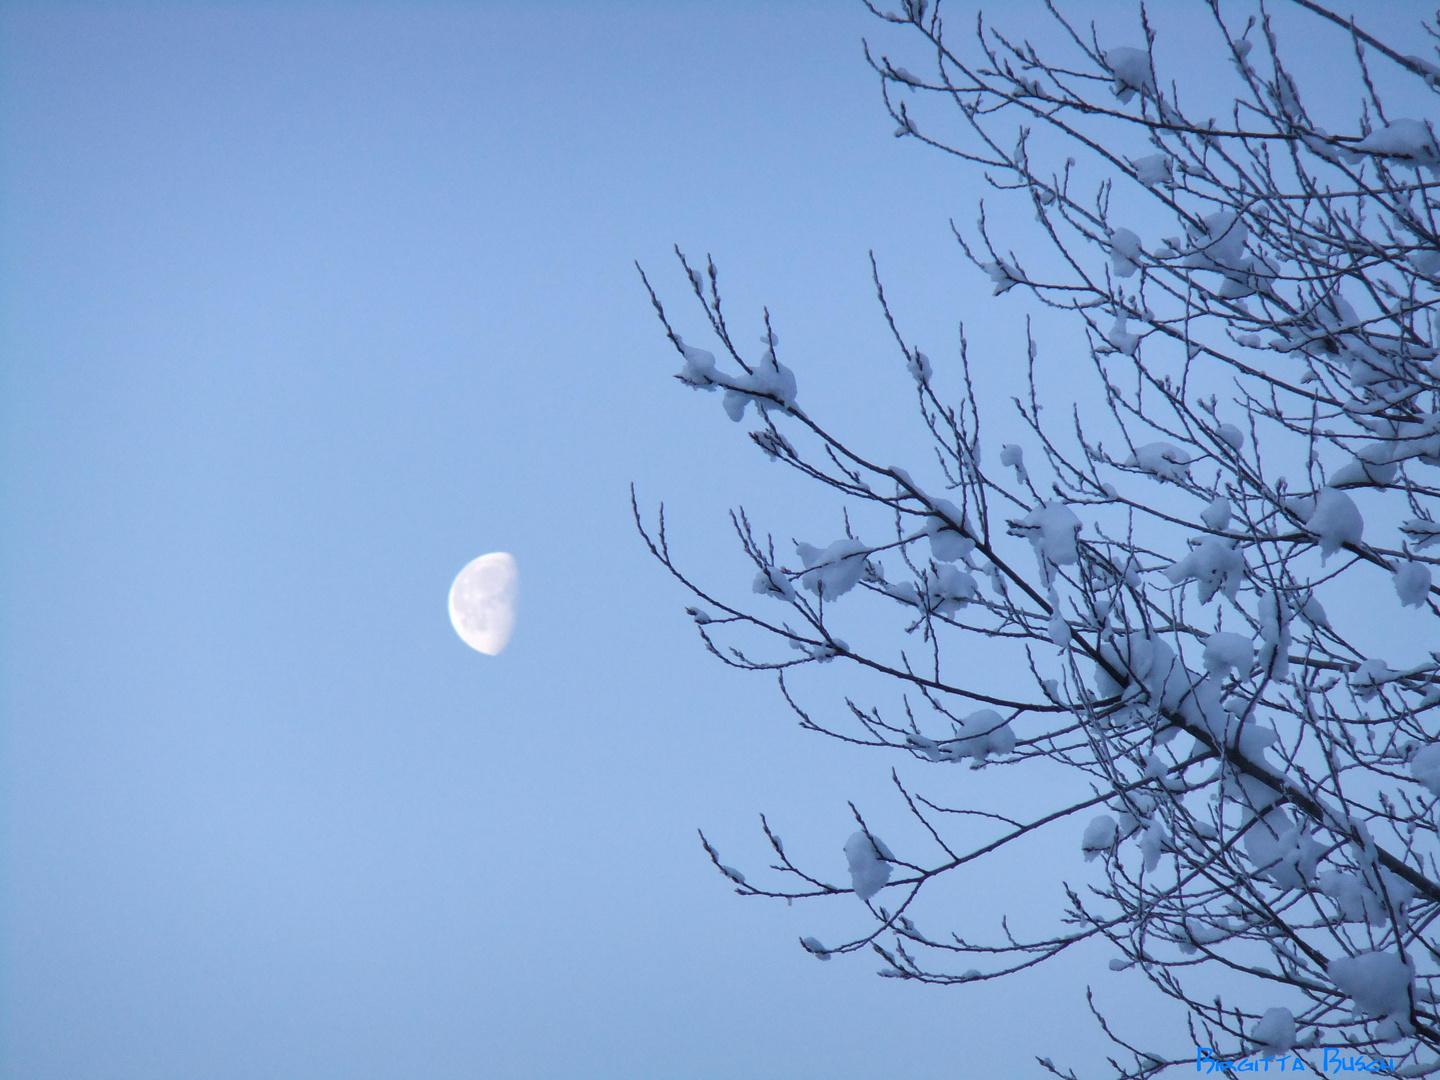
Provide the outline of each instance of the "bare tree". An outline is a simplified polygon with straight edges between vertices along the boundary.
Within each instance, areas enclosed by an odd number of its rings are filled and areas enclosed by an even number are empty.
[[[1022,260],[981,216],[954,236],[998,294],[1017,287],[1083,329],[1100,408],[1053,423],[1042,412],[1044,364],[1031,338],[1028,396],[1015,401],[1028,436],[982,463],[978,398],[962,342],[953,383],[905,338],[875,282],[936,461],[910,471],[873,460],[802,409],[766,312],[764,351],[748,355],[731,336],[714,267],[681,263],[723,359],[684,341],[646,280],[689,387],[716,392],[762,452],[839,497],[845,534],[827,546],[780,548],[737,510],[734,529],[757,574],[743,601],[698,581],[674,560],[663,527],[635,516],[653,553],[696,598],[690,610],[705,646],[728,665],[773,674],[805,728],[952,769],[959,763],[1029,775],[1049,761],[1077,783],[1035,786],[1025,818],[923,795],[894,780],[925,844],[893,852],[862,819],[845,848],[851,880],[837,885],[792,859],[765,823],[775,860],[767,881],[714,862],[743,895],[796,899],[858,894],[874,918],[848,943],[801,942],[821,959],[871,947],[892,977],[944,984],[1004,977],[1088,940],[1109,942],[1112,968],[1135,967],[1188,1014],[1192,1044],[1157,1053],[1095,1011],[1120,1051],[1110,1060],[1122,1078],[1261,1054],[1327,1071],[1341,1057],[1421,1076],[1440,1069],[1437,800],[1440,782],[1440,644],[1425,638],[1384,643],[1411,658],[1392,668],[1355,625],[1377,608],[1433,637],[1440,615],[1427,547],[1440,540],[1440,375],[1434,310],[1440,284],[1440,146],[1429,122],[1389,114],[1380,88],[1408,79],[1425,99],[1440,86],[1440,66],[1389,46],[1311,0],[1293,0],[1340,45],[1362,96],[1353,130],[1333,135],[1313,120],[1266,9],[1236,16],[1209,2],[1209,24],[1231,80],[1229,115],[1197,118],[1157,64],[1164,46],[1143,7],[1135,43],[1110,43],[1049,8],[1068,45],[1062,60],[978,21],[966,50],[951,47],[939,4],[905,0],[898,14],[871,7],[929,57],[926,77],[867,51],[900,136],[920,140],[976,170],[1046,241]],[[1056,932],[1025,939],[1005,926],[993,940],[922,930],[913,916],[926,889],[1028,835],[1059,828],[1097,873],[1087,888],[1064,887]],[[792,669],[831,662],[882,678],[894,692],[880,704],[853,699],[831,720],[794,694]],[[1011,653],[1000,685],[951,659],[978,637]],[[890,647],[850,647],[847,618],[871,630],[889,613]],[[1231,1000],[1201,992],[1218,971]],[[1141,237],[1140,218],[1174,235]]]

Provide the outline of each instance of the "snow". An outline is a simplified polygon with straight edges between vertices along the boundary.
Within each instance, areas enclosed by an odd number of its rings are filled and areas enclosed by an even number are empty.
[[[1314,512],[1316,505],[1315,497],[1285,496],[1280,499],[1281,505],[1288,511],[1303,520],[1307,518]]]
[[[1077,516],[1063,503],[1051,502],[1028,514],[1015,524],[1017,534],[1026,536],[1034,548],[1038,559],[1057,566],[1075,564],[1078,559],[1076,540],[1081,524]]]
[[[1440,540],[1440,524],[1426,519],[1414,518],[1404,521],[1400,527],[1401,531],[1406,534],[1416,550],[1422,550]]]
[[[814,937],[808,936],[801,939],[801,943],[804,948],[819,959],[823,961],[828,961],[831,957],[829,951]]]
[[[834,599],[846,593],[858,583],[864,572],[867,548],[863,542],[852,538],[842,538],[822,550],[808,543],[796,542],[795,547],[806,568],[800,579],[802,587],[827,599]]]
[[[1126,684],[1117,683],[1100,664],[1096,664],[1096,688],[1103,697],[1117,696],[1128,686],[1138,682],[1162,701],[1170,690],[1177,699],[1188,689],[1186,674],[1176,661],[1175,654],[1165,642],[1138,634],[1117,635],[1101,644],[1101,659],[1126,677]]]
[[[1137,91],[1155,94],[1155,88],[1148,51],[1132,47],[1118,47],[1107,50],[1103,55],[1104,64],[1113,76],[1112,91],[1121,102],[1128,103]]]
[[[682,370],[677,377],[682,381],[693,387],[714,390],[714,381],[717,376],[715,356],[707,350],[695,348],[686,345],[677,338],[677,344],[685,360]]]
[[[1372,868],[1364,877],[1359,873],[1347,870],[1329,869],[1318,875],[1316,883],[1321,892],[1335,902],[1342,921],[1381,927],[1390,922],[1392,907],[1397,916],[1403,917],[1404,908],[1415,898],[1415,888],[1392,873],[1382,869],[1377,880]]]
[[[1440,75],[1440,67],[1422,57],[1414,55],[1407,55],[1405,59],[1425,73],[1427,82],[1432,86],[1436,85],[1431,80]]]
[[[1331,142],[1328,133],[1322,128],[1315,126],[1313,134],[1307,133],[1301,134],[1301,140],[1310,151],[1325,160],[1335,164],[1354,164],[1360,160],[1360,156],[1343,144]]]
[[[1263,277],[1274,277],[1274,270],[1246,251],[1248,228],[1243,218],[1234,211],[1217,211],[1202,218],[1202,229],[1189,229],[1192,249],[1180,264],[1187,268],[1217,271],[1224,276],[1217,294],[1224,298],[1236,299],[1253,293]]]
[[[1430,278],[1435,278],[1440,272],[1440,251],[1433,249],[1417,249],[1406,253],[1405,257],[1407,262],[1420,274]],[[1427,368],[1427,373],[1433,376],[1436,374],[1436,366],[1433,361]]]
[[[957,726],[958,739],[949,745],[949,755],[954,761],[969,757],[974,759],[977,765],[985,760],[988,755],[1008,753],[1014,749],[1016,738],[1008,723],[994,710],[982,709],[961,720]]]
[[[1435,795],[1440,796],[1440,743],[1431,743],[1421,748],[1411,759],[1409,765],[1412,775]]]
[[[1245,831],[1243,841],[1247,856],[1257,869],[1256,876],[1267,879],[1283,890],[1302,889],[1315,878],[1316,865],[1324,850],[1309,833],[1296,826],[1281,809],[1272,809]]]
[[[858,831],[851,836],[844,847],[854,892],[863,901],[869,901],[888,882],[891,872],[890,861],[895,857],[881,840],[863,831]]]
[[[1426,123],[1412,119],[1398,119],[1377,130],[1353,146],[1355,150],[1375,154],[1380,156],[1405,160],[1416,165],[1424,165],[1433,170],[1440,166],[1440,154],[1434,136]]]
[[[1385,483],[1394,476],[1397,463],[1416,458],[1427,464],[1440,464],[1440,413],[1424,413],[1412,420],[1398,420],[1360,413],[1355,417],[1378,439],[1358,449],[1356,457],[1370,467],[1378,482]],[[1351,364],[1352,382],[1358,385],[1393,379],[1401,372],[1394,354],[1381,352],[1365,343],[1347,346],[1345,354],[1355,361]]]
[[[996,595],[1002,597],[1006,596],[1005,579],[999,567],[992,563],[983,569],[989,579],[992,589]]]
[[[1136,448],[1124,464],[1137,468],[1161,480],[1178,481],[1187,477],[1190,458],[1184,451],[1166,442],[1153,442]]]
[[[1120,796],[1117,800],[1123,808],[1119,813],[1117,824],[1119,839],[1127,838],[1139,830],[1141,826],[1148,823],[1154,812],[1156,805],[1156,799],[1142,791],[1132,789]]]
[[[993,295],[1000,295],[1019,284],[1021,279],[1019,272],[1013,266],[1003,261],[983,264],[981,268],[989,275],[994,285]]]
[[[1142,336],[1127,332],[1128,318],[1125,314],[1117,314],[1112,328],[1106,335],[1106,340],[1119,352],[1127,356],[1133,356]]]
[[[1317,494],[1314,508],[1305,521],[1306,529],[1318,538],[1323,560],[1346,544],[1359,544],[1363,530],[1363,519],[1353,500],[1343,492],[1327,487],[1321,489]]]
[[[1201,518],[1206,527],[1218,532],[1225,530],[1229,524],[1233,513],[1230,501],[1223,496],[1217,496],[1206,508],[1201,514]]]
[[[1327,869],[1318,875],[1316,884],[1322,894],[1334,901],[1341,921],[1354,923],[1382,925],[1386,917],[1384,909],[1379,899],[1367,886],[1358,873],[1334,869]]]
[[[1300,616],[1317,629],[1322,628],[1328,629],[1330,625],[1326,611],[1319,600],[1312,594],[1305,599],[1299,611]]]
[[[969,523],[958,507],[946,499],[933,499],[933,507],[937,512],[928,522],[926,532],[929,537],[932,556],[935,560],[943,562],[968,561],[968,557],[976,546],[973,540],[950,527],[945,520],[960,522],[970,532]]]
[[[922,384],[926,382],[932,377],[933,369],[930,361],[926,355],[917,349],[912,357],[907,363],[907,369],[918,384]]]
[[[1182,559],[1165,569],[1164,574],[1176,586],[1195,579],[1201,603],[1207,603],[1220,591],[1233,601],[1244,578],[1245,561],[1242,554],[1234,549],[1236,541],[1224,537],[1206,536],[1192,541],[1192,550]]]
[[[1394,462],[1372,463],[1357,456],[1333,473],[1328,480],[1329,486],[1336,488],[1346,488],[1368,486],[1382,486],[1391,482],[1399,468]]]
[[[1424,563],[1408,562],[1399,566],[1394,573],[1393,580],[1394,586],[1403,606],[1423,607],[1428,598],[1432,580],[1431,570]]]
[[[1173,846],[1158,816],[1150,824],[1141,840],[1140,847],[1145,872],[1151,872],[1156,869],[1163,853],[1167,850],[1172,850]]]
[[[963,560],[975,549],[975,541],[943,525],[936,518],[929,539],[932,556],[937,562],[953,562]]]
[[[1217,739],[1239,747],[1240,751],[1257,764],[1263,764],[1263,751],[1275,739],[1275,732],[1253,723],[1240,724],[1222,708],[1219,680],[1212,676],[1199,676],[1186,668],[1165,641],[1139,633],[1127,635],[1114,634],[1102,642],[1095,670],[1095,689],[1103,697],[1135,701],[1132,712],[1163,710],[1180,714],[1187,722],[1204,727]],[[1157,743],[1163,743],[1180,731],[1156,717],[1160,727],[1155,736]]]
[[[1016,738],[1008,723],[995,710],[983,709],[955,723],[955,738],[938,741],[914,733],[907,735],[907,742],[930,760],[938,762],[959,762],[971,757],[976,768],[992,753],[1008,753],[1014,749]]]
[[[1245,443],[1245,437],[1240,428],[1235,425],[1227,423],[1221,423],[1216,430],[1218,437],[1236,451],[1242,450]]]
[[[1146,759],[1145,776],[1159,781],[1170,790],[1181,790],[1186,786],[1184,780],[1176,775],[1172,775],[1170,767],[1158,752],[1151,752]]]
[[[812,659],[822,663],[828,663],[836,656],[848,651],[849,647],[843,640],[836,638],[832,639],[833,644],[812,645],[793,637],[788,640],[791,648],[804,653]]]
[[[1063,650],[1069,645],[1072,635],[1069,625],[1065,618],[1057,613],[1050,618],[1047,628],[1047,634],[1052,643]]]
[[[761,411],[777,405],[788,409],[794,406],[796,392],[796,381],[792,371],[776,359],[774,351],[778,338],[772,332],[761,339],[768,348],[750,373],[732,374],[719,371],[714,355],[706,350],[688,346],[677,335],[675,342],[686,362],[676,377],[693,388],[711,391],[724,387],[723,408],[732,420],[738,422],[743,418],[746,407],[752,400]]]
[[[1362,701],[1369,701],[1375,699],[1379,693],[1381,687],[1395,679],[1398,673],[1390,669],[1383,659],[1368,659],[1359,664],[1349,679],[1350,686]]]
[[[753,592],[760,595],[768,595],[777,599],[793,601],[796,595],[792,586],[777,566],[758,571],[751,587]]]
[[[1028,475],[1023,460],[1023,449],[1015,444],[1006,444],[1001,447],[1000,460],[1002,466],[1015,468],[1017,478],[1020,483],[1027,483]]]
[[[1171,182],[1173,180],[1172,161],[1168,155],[1160,153],[1133,159],[1131,163],[1135,170],[1136,178],[1139,182],[1148,186]]]
[[[1132,277],[1139,267],[1143,253],[1140,237],[1128,228],[1116,228],[1110,235],[1112,268],[1118,277]]]
[[[928,586],[925,603],[926,610],[943,615],[950,615],[967,604],[978,596],[978,587],[972,575],[952,565],[942,564],[937,567],[935,575],[927,578]]]
[[[738,423],[743,419],[746,407],[751,399],[750,394],[734,389],[727,389],[722,401],[723,408],[731,420]]]
[[[1187,938],[1195,945],[1207,945],[1226,940],[1235,934],[1235,929],[1228,924],[1228,920],[1221,920],[1218,924],[1191,918],[1185,920],[1184,924]]]
[[[1196,249],[1185,261],[1184,266],[1198,269],[1249,270],[1254,261],[1247,258],[1245,250],[1248,228],[1244,220],[1233,211],[1218,211],[1202,218],[1203,233],[1191,236]]]
[[[1330,962],[1327,972],[1334,985],[1354,1002],[1365,1015],[1372,1018],[1388,1017],[1408,1021],[1411,985],[1414,974],[1412,967],[1395,954],[1387,952],[1367,952],[1352,956],[1342,956]]]
[[[1254,649],[1252,640],[1242,635],[1230,632],[1217,632],[1208,638],[1205,645],[1203,660],[1206,670],[1214,674],[1219,674],[1233,668],[1242,679],[1248,677],[1254,663]]]
[[[1260,626],[1261,647],[1259,651],[1259,663],[1274,679],[1283,680],[1288,676],[1288,657],[1292,641],[1289,626],[1293,614],[1284,598],[1275,592],[1268,592],[1259,597],[1258,611]]]
[[[1293,1015],[1288,1008],[1272,1008],[1267,1010],[1251,1032],[1252,1039],[1271,1054],[1283,1053],[1290,1050],[1295,1044],[1295,1024]]]
[[[1112,848],[1116,842],[1118,834],[1118,827],[1114,818],[1103,814],[1094,818],[1086,828],[1081,843],[1081,848],[1085,855],[1087,861],[1091,861],[1099,854]]]
[[[774,347],[779,341],[773,333],[761,338],[768,348],[750,375],[728,375],[723,378],[727,388],[723,403],[726,413],[736,422],[741,421],[747,404],[754,401],[758,410],[763,411],[776,404],[786,408],[793,408],[797,390],[795,377],[792,371],[776,359]]]

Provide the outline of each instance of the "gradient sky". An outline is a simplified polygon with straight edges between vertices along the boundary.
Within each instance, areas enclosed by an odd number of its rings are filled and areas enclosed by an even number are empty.
[[[802,933],[832,940],[863,925],[857,902],[790,908],[735,898],[699,851],[699,825],[738,866],[763,863],[755,813],[766,810],[792,847],[842,877],[851,798],[881,814],[892,763],[803,735],[765,680],[723,669],[698,648],[678,590],[643,549],[630,518],[630,482],[649,511],[665,500],[678,552],[712,582],[747,587],[728,529],[729,505],[816,525],[802,539],[838,536],[838,514],[784,483],[711,399],[685,390],[632,264],[642,261],[683,328],[701,336],[670,246],[716,255],[744,341],[755,341],[767,302],[807,407],[857,439],[904,442],[909,384],[875,307],[866,252],[873,248],[905,326],[940,362],[965,317],[1003,402],[1025,305],[991,291],[949,240],[948,217],[972,221],[980,178],[892,134],[860,41],[892,41],[859,4],[821,3],[374,4],[5,4],[0,10],[0,551],[0,704],[4,719],[3,1076],[36,1080],[200,1080],[280,1078],[1039,1076],[1032,1053],[1084,1062],[1098,1045],[1082,1004],[1086,979],[1127,1000],[1095,954],[1000,985],[938,990],[877,979],[869,957],[819,964],[795,943]],[[445,590],[466,561],[495,549],[514,553],[522,574],[521,618],[510,650],[494,660],[465,649],[446,620]],[[971,881],[952,920],[1036,901],[1024,879]]]

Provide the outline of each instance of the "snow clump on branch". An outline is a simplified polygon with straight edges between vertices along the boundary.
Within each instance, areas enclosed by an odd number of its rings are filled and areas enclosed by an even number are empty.
[[[862,831],[853,834],[844,845],[853,890],[858,898],[867,902],[874,897],[889,880],[894,856],[882,840]]]

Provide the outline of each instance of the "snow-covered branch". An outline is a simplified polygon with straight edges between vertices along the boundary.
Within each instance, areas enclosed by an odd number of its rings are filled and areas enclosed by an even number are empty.
[[[870,922],[845,943],[801,942],[820,959],[873,947],[887,977],[959,984],[1017,972],[1085,942],[1108,942],[1111,969],[1137,968],[1189,1014],[1191,1037],[1223,1060],[1258,1054],[1354,1053],[1423,1076],[1440,1053],[1440,832],[1440,641],[1440,588],[1434,584],[1440,486],[1440,142],[1429,120],[1392,115],[1378,87],[1409,81],[1422,108],[1440,83],[1440,65],[1391,47],[1311,0],[1296,0],[1354,72],[1362,104],[1354,128],[1334,134],[1315,123],[1267,12],[1237,20],[1210,3],[1214,50],[1234,77],[1229,117],[1197,116],[1164,77],[1165,40],[1143,11],[1136,39],[1106,42],[1050,9],[1069,51],[1052,57],[979,21],[968,50],[949,40],[938,4],[875,12],[930,58],[924,75],[866,47],[899,136],[918,140],[983,173],[995,200],[1026,206],[1001,237],[985,208],[955,239],[995,294],[1029,293],[1038,316],[1070,318],[1086,342],[1094,396],[1058,425],[1045,412],[1043,342],[1027,339],[1028,390],[1015,400],[1022,435],[982,453],[980,398],[965,347],[948,368],[906,339],[875,270],[877,297],[934,461],[896,466],[810,416],[766,312],[758,351],[737,346],[722,310],[718,271],[679,260],[716,351],[686,341],[645,279],[688,388],[714,393],[765,455],[842,504],[844,527],[780,545],[736,510],[735,534],[755,573],[745,593],[702,581],[672,556],[662,516],[635,515],[649,549],[694,598],[690,611],[705,647],[730,666],[772,673],[806,729],[933,767],[941,798],[893,775],[915,842],[890,848],[855,810],[857,829],[843,844],[849,883],[806,869],[770,831],[773,881],[713,861],[744,895],[790,899],[859,896]],[[925,895],[983,860],[1049,833],[1069,835],[1084,888],[1056,882],[1058,926],[1032,936],[921,931]],[[960,766],[1039,777],[1023,811],[971,803],[944,771]],[[1103,1028],[1128,1055],[1120,1076],[1151,1076],[1195,1055],[1142,1053],[1102,1015]],[[822,669],[846,684],[842,710],[800,701],[794,673]],[[1203,992],[1212,972],[1244,997],[1240,1005]],[[875,696],[862,705],[846,671]],[[996,660],[970,664],[977,642]]]

